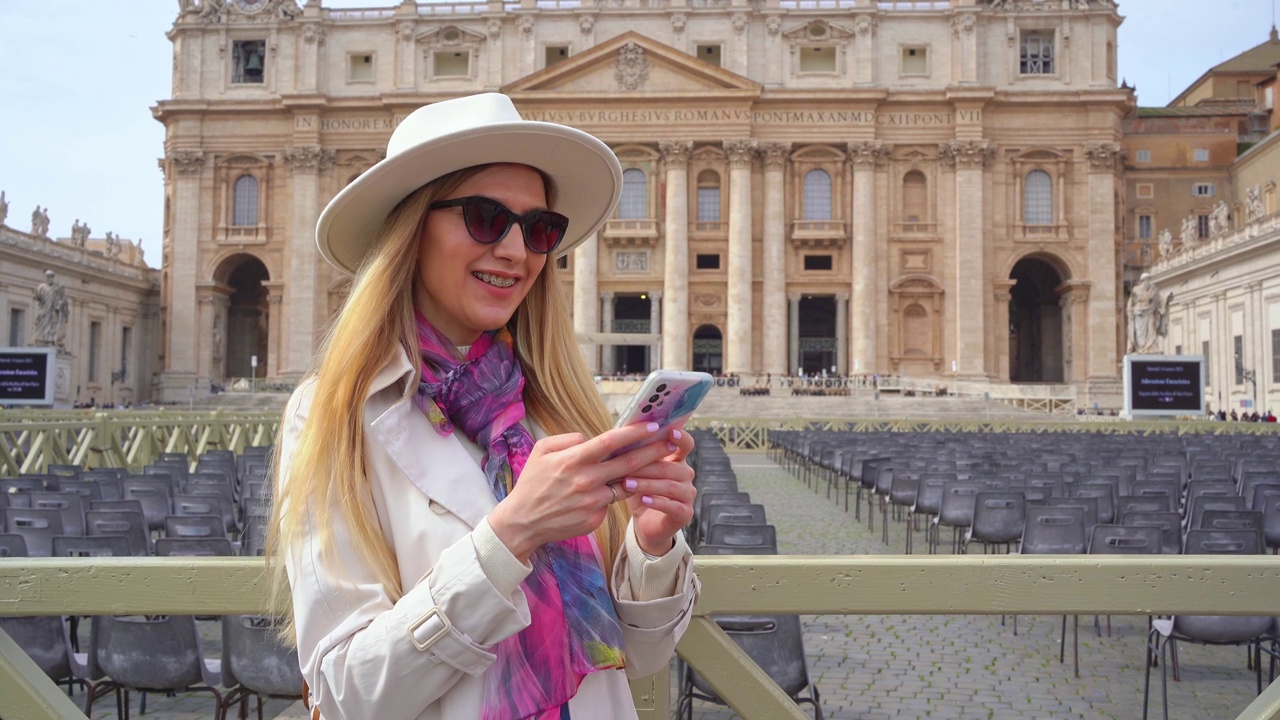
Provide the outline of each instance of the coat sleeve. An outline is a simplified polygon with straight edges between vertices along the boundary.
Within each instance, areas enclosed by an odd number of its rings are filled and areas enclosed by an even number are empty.
[[[326,719],[416,717],[447,693],[463,676],[480,676],[495,659],[489,647],[529,625],[529,609],[519,584],[531,569],[511,556],[485,521],[444,550],[428,573],[394,602],[356,550],[349,525],[334,507],[331,531],[321,538],[309,521],[299,545],[288,549],[285,560],[291,586],[300,663],[314,699]],[[282,477],[287,478],[288,464],[309,406],[304,388],[300,388],[287,407],[282,436]]]
[[[666,666],[674,653],[675,646],[690,622],[701,584],[693,570],[693,555],[681,532],[676,535],[675,545],[666,555],[651,561],[646,559],[635,537],[633,524],[628,524],[624,546],[614,564],[611,580],[615,606],[621,623],[627,659],[627,677],[637,678],[651,675]]]

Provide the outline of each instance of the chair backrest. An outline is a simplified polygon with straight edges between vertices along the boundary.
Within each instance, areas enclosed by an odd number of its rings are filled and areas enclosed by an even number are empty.
[[[165,478],[153,476],[132,476],[122,481],[122,492],[124,500],[137,500],[141,505],[143,514],[149,531],[163,529],[166,516],[170,515],[171,501],[171,486]]]
[[[1263,527],[1264,541],[1267,547],[1274,550],[1280,547],[1280,493],[1263,495],[1258,493],[1262,497],[1255,503],[1254,511],[1263,513]]]
[[[1184,502],[1184,508],[1190,508],[1197,499],[1204,496],[1225,497],[1238,495],[1235,484],[1224,478],[1219,480],[1197,480],[1190,482],[1187,486]]]
[[[1274,495],[1280,495],[1280,484],[1263,483],[1251,485],[1248,492],[1242,492],[1242,496],[1248,500],[1247,505],[1248,509],[1253,510],[1260,510],[1267,496]]]
[[[175,537],[158,538],[155,542],[156,556],[234,556],[234,551],[230,540],[225,537],[218,538],[212,537],[201,538]]]
[[[25,538],[21,534],[13,533],[0,533],[0,558],[11,557],[27,557],[28,555]]]
[[[100,487],[99,493],[104,500],[121,499],[120,482],[125,475],[117,469],[104,469],[100,470],[83,471],[76,476],[78,480],[97,483]]]
[[[728,546],[762,546],[777,547],[776,532],[774,525],[759,524],[751,525],[726,524],[712,523],[709,528],[705,544]]]
[[[276,697],[301,697],[302,679],[297,649],[283,646],[276,637],[272,619],[266,616],[230,615],[222,619],[222,683],[228,687],[238,684],[255,693]]]
[[[1115,487],[1111,484],[1092,482],[1094,483],[1075,483],[1068,490],[1069,497],[1073,499],[1086,498],[1095,498],[1097,502],[1097,519],[1100,524],[1111,524],[1115,518],[1115,500],[1116,496]]]
[[[95,500],[88,503],[86,510],[125,511],[137,512],[142,515],[143,509],[141,502],[135,499],[129,500]]]
[[[1020,548],[1023,554],[1083,554],[1087,546],[1087,539],[1083,507],[1030,506],[1026,508],[1025,519]]]
[[[713,505],[708,508],[706,517],[708,526],[716,524],[761,525],[766,523],[764,506],[760,504],[731,504],[727,505]]]
[[[240,555],[245,556],[259,556],[265,554],[265,543],[267,527],[267,520],[263,518],[249,518],[240,536]]]
[[[726,634],[771,677],[787,695],[793,697],[801,693],[809,684],[809,676],[804,653],[803,634],[799,616],[793,615],[774,616],[737,616],[716,618],[716,622]],[[692,674],[693,685],[703,692],[715,698],[715,693],[697,673]]]
[[[56,509],[61,513],[64,533],[68,535],[83,535],[85,531],[84,508],[83,496],[78,493],[70,491],[46,492],[29,492],[30,502],[30,507]]]
[[[1221,510],[1207,509],[1202,514],[1199,528],[1215,530],[1254,530],[1261,534],[1264,529],[1264,519],[1262,511],[1232,510]]]
[[[20,534],[25,540],[28,557],[50,557],[52,553],[52,538],[63,533],[61,510],[45,508],[20,508],[10,507],[3,510],[4,516],[4,533]]]
[[[1227,530],[1191,529],[1185,534],[1183,549],[1184,554],[1214,554],[1253,555],[1261,553],[1261,544],[1259,534],[1253,530]]]
[[[40,492],[59,489],[58,480],[54,481],[54,486],[50,488],[43,476],[23,476],[16,478],[0,478],[0,493],[19,493]]]
[[[0,617],[0,627],[40,668],[48,677],[56,682],[72,678],[71,649],[68,631],[63,616],[48,616],[18,617]]]
[[[1162,549],[1162,533],[1160,527],[1150,526],[1134,526],[1107,524],[1100,524],[1094,527],[1088,550],[1089,554],[1160,554]]]
[[[911,512],[929,515],[937,515],[940,511],[945,484],[958,481],[957,473],[951,472],[927,472],[920,474],[916,494],[915,503]]]
[[[1254,492],[1254,488],[1261,485],[1268,485],[1280,487],[1280,474],[1273,472],[1248,471],[1240,478],[1238,494],[1247,498],[1252,499]]]
[[[1120,497],[1118,501],[1115,514],[1117,519],[1129,512],[1170,512],[1174,510],[1171,496],[1163,495],[1129,495]]]
[[[205,665],[193,616],[134,616],[101,616],[96,629],[99,634],[95,647],[98,665],[115,682],[126,688],[145,688],[155,690],[181,690],[204,683],[212,685],[220,683],[220,670],[210,673]]]
[[[87,534],[91,536],[118,535],[126,537],[130,544],[132,556],[147,556],[150,551],[150,542],[145,517],[141,514],[129,511],[107,511],[91,510],[86,513]]]
[[[72,491],[78,493],[82,496],[85,503],[94,500],[101,500],[105,499],[103,491],[105,484],[95,481],[66,478],[59,481],[59,489],[63,491]]]
[[[221,505],[221,498],[207,495],[201,496],[182,494],[177,494],[172,497],[171,514],[180,516],[197,515],[215,515],[222,516]]]
[[[57,536],[52,539],[52,556],[59,557],[127,557],[132,555],[132,548],[127,537],[118,535],[88,536]]]
[[[164,525],[165,535],[169,537],[182,538],[228,538],[228,533],[221,515],[193,515],[187,516],[167,515]]]
[[[1226,496],[1206,495],[1199,495],[1188,507],[1185,526],[1188,529],[1201,529],[1203,515],[1206,511],[1213,510],[1221,511],[1226,510],[1245,510],[1246,502],[1245,498],[1235,495]]]
[[[995,543],[1010,543],[1020,539],[1024,528],[1026,504],[1024,494],[1019,491],[1007,491],[1003,492],[982,492],[976,496],[971,531],[971,539],[980,541]]]
[[[939,512],[939,523],[947,525],[961,527],[967,527],[971,525],[978,494],[986,491],[986,484],[980,480],[958,480],[947,483],[944,487],[942,500]]]
[[[228,528],[237,527],[238,523],[234,494],[231,487],[222,482],[210,484],[187,482],[184,486],[185,494],[189,496],[197,496],[218,497],[218,510],[215,514],[220,514]]]
[[[1126,526],[1147,526],[1159,528],[1161,535],[1161,554],[1180,554],[1182,550],[1182,518],[1180,513],[1172,511],[1164,512],[1144,512],[1130,511],[1120,517],[1120,524]]]
[[[1070,497],[1062,498],[1050,497],[1043,502],[1046,507],[1078,507],[1083,510],[1086,530],[1086,539],[1092,531],[1092,527],[1099,523],[1098,504],[1098,497]]]

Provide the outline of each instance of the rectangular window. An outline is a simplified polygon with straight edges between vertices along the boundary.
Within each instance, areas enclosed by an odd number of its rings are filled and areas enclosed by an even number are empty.
[[[1210,217],[1207,215],[1197,215],[1197,237],[1202,240],[1210,238]]]
[[[1144,149],[1136,150],[1136,162],[1141,163],[1151,163],[1151,154],[1150,150]]]
[[[348,55],[348,66],[347,79],[349,83],[355,83],[372,82],[374,78],[373,54],[369,53],[355,53]]]
[[[707,44],[705,45],[698,45],[696,49],[696,56],[701,60],[717,67],[721,67],[721,46],[717,44]]]
[[[833,73],[836,69],[836,48],[831,46],[822,46],[818,47],[804,47],[799,49],[800,61],[800,71],[806,73]]]
[[[1022,37],[1020,59],[1020,72],[1024,75],[1049,75],[1055,73],[1054,48],[1053,44],[1054,32],[1040,30],[1038,31],[1024,31]]]
[[[99,362],[101,337],[101,323],[94,321],[90,325],[88,368],[88,382],[97,382],[99,378],[98,366]]]
[[[1197,183],[1193,185],[1192,195],[1198,197],[1210,197],[1215,195],[1215,186],[1211,183]]]
[[[697,222],[721,222],[720,187],[698,187],[697,192],[697,205],[696,210]]]
[[[120,380],[123,382],[128,372],[131,342],[132,328],[127,326],[122,327],[121,340],[120,368],[119,371],[121,375]]]
[[[1152,236],[1152,215],[1140,215],[1138,218],[1138,237],[1141,239],[1150,239]]]
[[[18,308],[11,308],[9,319],[9,347],[22,347],[25,343],[25,310]]]
[[[264,40],[233,41],[232,56],[233,67],[232,84],[260,84],[264,82],[264,73],[266,56]]]
[[[1194,161],[1198,163],[1208,163],[1210,158],[1208,149],[1194,149]]]
[[[807,271],[828,271],[833,269],[833,256],[825,254],[823,255],[804,255],[804,269]]]
[[[1138,183],[1136,186],[1136,196],[1140,199],[1150,199],[1154,198],[1154,184],[1150,183]]]
[[[451,51],[439,51],[434,53],[434,77],[467,77],[470,73],[470,53],[466,51],[457,52]]]
[[[1182,344],[1177,344],[1179,345],[1175,345],[1174,354],[1177,355],[1182,355]]]
[[[1244,381],[1243,348],[1243,339],[1241,335],[1234,335],[1233,340],[1234,374],[1234,381],[1236,385],[1242,385]]]
[[[912,47],[903,47],[902,51],[901,74],[905,76],[913,75],[916,76],[924,76],[929,74],[928,53],[927,47],[914,46]]]
[[[567,254],[559,256],[556,260],[556,265],[558,269],[564,270],[568,269],[569,265],[569,258]]]
[[[1204,358],[1204,368],[1205,382],[1206,386],[1210,386],[1212,384],[1210,372],[1211,365],[1210,348],[1209,341],[1206,340],[1201,342],[1201,353]]]
[[[1280,329],[1273,329],[1271,333],[1272,357],[1273,383],[1280,383]]]
[[[560,46],[547,46],[545,49],[545,67],[550,67],[568,59],[569,55],[569,46],[558,45]]]
[[[720,269],[720,254],[697,254],[695,258],[695,265],[696,269],[705,270],[715,270]]]

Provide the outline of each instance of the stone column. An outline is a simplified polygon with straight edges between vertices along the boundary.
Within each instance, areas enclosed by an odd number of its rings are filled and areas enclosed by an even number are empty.
[[[648,347],[650,369],[656,369],[655,363],[661,363],[661,308],[662,291],[654,291],[649,293],[650,301],[650,322],[649,333],[658,337]]]
[[[597,235],[593,234],[589,237],[574,250],[574,259],[573,312],[575,333],[579,336],[579,346],[589,370],[599,372],[599,345],[592,341],[585,341],[582,336],[599,331],[598,257],[599,253]]]
[[[976,34],[977,24],[977,7],[954,15],[952,22],[952,31],[958,55],[958,62],[953,72],[953,79],[961,84],[975,84],[978,79],[977,70],[978,58]]]
[[[798,374],[797,369],[800,364],[799,335],[799,304],[802,294],[797,292],[787,293],[789,309],[789,341],[788,345],[789,351],[789,364],[785,374]]]
[[[601,320],[601,332],[608,333],[613,333],[614,307],[614,292],[605,292],[600,295],[602,305]],[[599,346],[602,355],[601,372],[609,375],[615,371],[614,352],[614,346],[606,343]]]
[[[1087,367],[1088,349],[1088,328],[1086,308],[1090,293],[1091,282],[1071,280],[1065,283],[1059,288],[1063,328],[1063,348],[1064,382],[1073,384],[1083,380],[1083,371]]]
[[[993,301],[996,350],[995,355],[996,367],[992,369],[992,376],[1000,382],[1008,383],[1010,379],[1009,316],[1009,304],[1011,300],[1011,289],[1017,282],[1013,280],[1004,279],[993,281]]]
[[[878,21],[873,14],[859,14],[854,20],[854,25],[856,36],[854,43],[854,70],[855,84],[866,85],[874,83],[875,39]]]
[[[689,260],[688,243],[688,162],[694,143],[687,141],[659,142],[666,171],[663,275],[662,332],[662,367],[670,369],[688,370],[691,364],[689,317],[688,264]]]
[[[284,337],[284,328],[286,324],[283,309],[285,283],[281,282],[263,283],[268,292],[267,329],[267,358],[259,357],[258,369],[252,371],[263,377],[280,377],[286,374],[289,360],[287,356],[288,338]],[[257,354],[256,348],[252,354]]]
[[[1088,184],[1088,242],[1089,276],[1097,280],[1091,287],[1088,304],[1089,324],[1089,359],[1086,376],[1078,377],[1076,381],[1087,380],[1092,384],[1113,383],[1118,379],[1118,355],[1120,307],[1117,302],[1115,277],[1117,273],[1116,254],[1115,203],[1118,173],[1123,162],[1120,146],[1113,144],[1100,144],[1086,147],[1085,152],[1089,167]]]
[[[323,321],[322,316],[324,289],[319,286],[318,259],[314,236],[319,206],[319,174],[331,170],[335,152],[316,145],[301,145],[287,148],[284,152],[285,163],[291,173],[292,209],[287,257],[287,291],[288,336],[286,343],[285,377],[298,380],[310,368]]]
[[[764,143],[759,146],[764,165],[764,198],[762,238],[763,250],[763,301],[762,306],[764,371],[775,374],[787,374],[787,333],[785,296],[786,284],[785,253],[786,249],[785,186],[784,180],[785,168],[790,149],[787,143]]]
[[[725,347],[724,373],[749,373],[753,371],[752,362],[753,329],[752,325],[753,305],[752,291],[753,275],[752,262],[753,258],[751,216],[751,168],[757,145],[753,139],[732,139],[724,141],[724,149],[729,158],[728,290],[728,328]]]
[[[300,54],[300,66],[299,71],[300,91],[304,93],[315,93],[320,85],[321,47],[325,44],[327,31],[325,27],[315,22],[310,22],[302,29],[302,37],[303,43]]]
[[[847,342],[848,326],[847,308],[850,295],[842,292],[835,295],[836,310],[836,341],[837,363],[837,375],[848,375],[848,346]]]
[[[400,20],[396,26],[397,40],[395,54],[395,83],[398,90],[412,91],[415,86],[416,48],[415,38],[416,26],[412,20]]]
[[[852,342],[852,357],[859,373],[878,372],[878,344],[877,311],[880,299],[878,280],[875,185],[875,168],[884,163],[890,153],[890,147],[878,141],[849,142],[848,149],[853,168],[852,244],[853,271],[851,320]]]
[[[958,140],[940,146],[941,155],[955,170],[956,293],[955,297],[956,379],[961,380],[978,380],[987,378],[985,355],[987,331],[985,312],[987,272],[986,267],[984,169],[995,151],[994,146],[984,140]]]
[[[161,301],[167,306],[164,368],[160,400],[179,401],[187,398],[187,386],[194,384],[197,372],[196,355],[198,326],[196,290],[199,250],[201,207],[201,174],[204,168],[204,153],[197,151],[173,151],[168,158],[167,175],[174,188],[170,242],[171,250],[167,297]]]

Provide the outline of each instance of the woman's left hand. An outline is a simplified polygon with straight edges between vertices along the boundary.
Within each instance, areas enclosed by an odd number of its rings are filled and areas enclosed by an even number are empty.
[[[693,517],[696,490],[693,485],[694,471],[684,460],[694,450],[694,441],[688,433],[680,429],[672,429],[668,448],[674,448],[671,454],[634,472],[618,482],[618,488],[626,493],[638,543],[643,551],[654,556],[663,556],[673,547],[675,534],[687,526]]]

